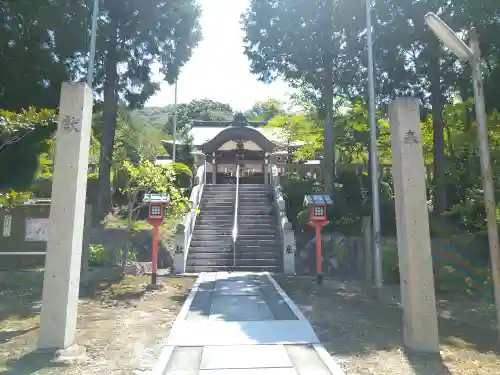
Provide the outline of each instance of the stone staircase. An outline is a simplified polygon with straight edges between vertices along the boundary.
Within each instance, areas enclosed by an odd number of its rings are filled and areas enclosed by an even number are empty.
[[[205,185],[200,210],[192,236],[185,272],[192,273],[232,270],[233,262],[233,255],[232,233],[234,217],[236,185]],[[258,271],[281,272],[282,268],[281,241],[277,228],[274,209],[269,197],[271,191],[269,185],[240,185],[239,204],[239,235],[236,245],[236,271]]]

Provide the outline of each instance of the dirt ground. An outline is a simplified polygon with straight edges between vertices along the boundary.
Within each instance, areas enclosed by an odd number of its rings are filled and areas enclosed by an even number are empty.
[[[86,347],[89,359],[85,364],[72,367],[55,367],[50,364],[51,356],[32,353],[36,347],[39,318],[41,291],[41,283],[21,279],[13,285],[0,285],[0,375],[88,375],[92,374],[113,375],[137,375],[145,373],[153,367],[171,327],[194,281],[193,278],[160,277],[159,281],[166,286],[163,290],[153,291],[146,291],[145,286],[151,278],[144,276],[128,276],[122,280],[106,280],[92,285],[82,290],[78,314],[78,344]]]
[[[316,285],[315,280],[308,278],[297,279],[285,278],[278,278],[281,285],[310,321],[324,346],[337,361],[348,375],[491,375],[500,373],[500,356],[497,350],[500,346],[494,325],[495,321],[495,312],[493,307],[480,300],[447,296],[437,296],[438,302],[441,357],[421,356],[408,354],[403,350],[402,313],[398,303],[397,289],[392,289],[395,299],[387,298],[382,302],[363,292],[363,288],[353,283],[343,283],[332,280],[325,280],[322,286]]]

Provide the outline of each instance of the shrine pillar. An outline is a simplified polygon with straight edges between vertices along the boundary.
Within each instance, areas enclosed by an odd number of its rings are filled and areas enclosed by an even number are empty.
[[[216,184],[217,167],[216,160],[216,156],[214,152],[212,155],[212,184]]]

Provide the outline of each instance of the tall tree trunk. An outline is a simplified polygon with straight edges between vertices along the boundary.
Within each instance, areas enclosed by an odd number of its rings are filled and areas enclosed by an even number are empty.
[[[104,94],[103,113],[102,134],[100,148],[99,175],[99,190],[98,209],[101,217],[110,212],[111,206],[111,168],[117,119],[118,99],[117,88],[118,84],[117,61],[117,42],[116,38],[109,39],[105,66],[106,76],[104,84]]]
[[[429,76],[431,84],[431,95],[432,113],[434,134],[433,139],[434,165],[434,179],[435,191],[434,202],[435,212],[439,214],[444,212],[447,207],[447,194],[445,178],[445,150],[444,123],[442,109],[441,78],[440,66],[438,57],[430,60],[429,65]]]

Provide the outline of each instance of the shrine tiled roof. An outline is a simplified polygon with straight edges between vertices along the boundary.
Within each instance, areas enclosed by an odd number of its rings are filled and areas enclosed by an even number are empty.
[[[220,132],[226,129],[230,126],[231,122],[226,122],[229,124],[223,127],[221,122],[196,122],[196,126],[192,126],[189,133],[193,140],[194,147],[202,145],[216,137]],[[263,135],[270,141],[277,144],[279,146],[284,146],[288,145],[284,140],[284,136],[283,131],[278,128],[265,127],[266,123],[261,123],[255,127],[250,123],[248,127],[253,129],[259,132]],[[300,146],[302,142],[293,142],[288,146]],[[203,123],[207,124],[208,126],[201,125]]]
[[[234,121],[211,121],[195,120],[190,122],[189,129],[189,135],[192,139],[192,143],[195,149],[203,145],[212,140],[225,130],[232,128],[248,129],[250,131],[256,131],[265,137],[269,142],[273,143],[278,147],[296,147],[302,145],[302,142],[296,142],[288,143],[284,142],[285,136],[282,130],[277,128],[266,127],[267,122],[252,121],[248,121],[242,116],[238,117],[236,115]],[[172,141],[163,141],[164,144],[174,143]]]

